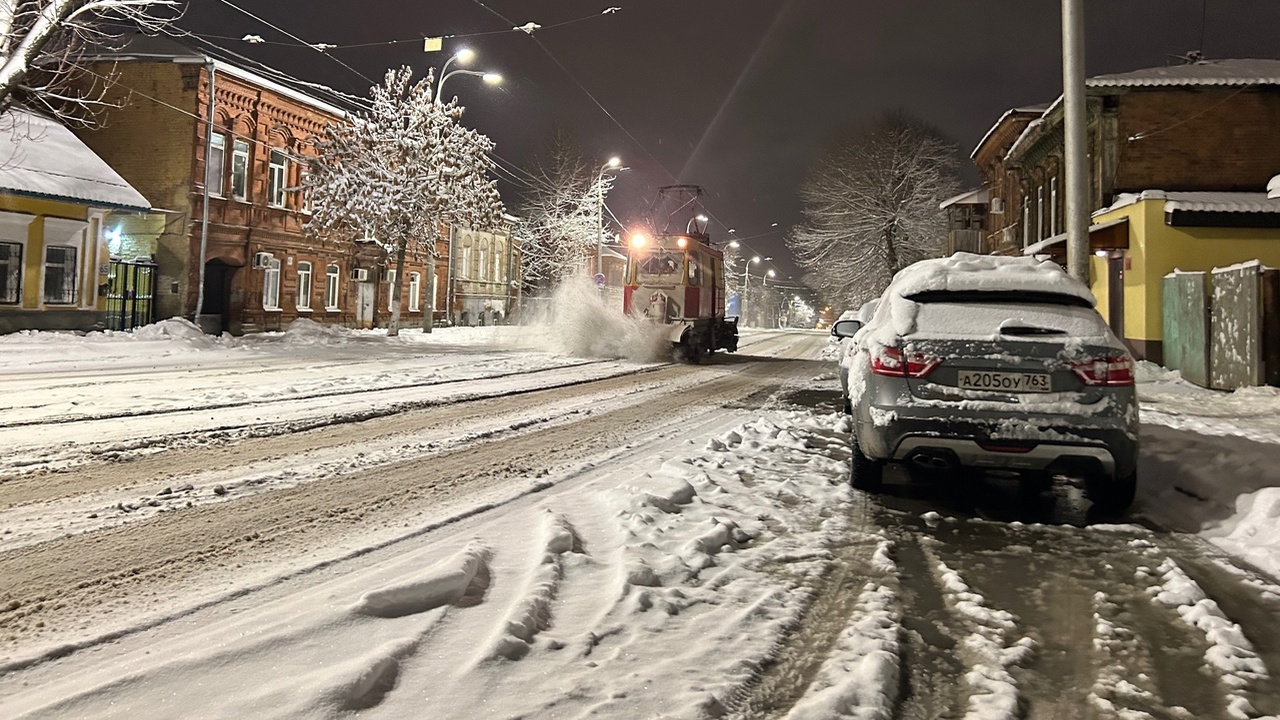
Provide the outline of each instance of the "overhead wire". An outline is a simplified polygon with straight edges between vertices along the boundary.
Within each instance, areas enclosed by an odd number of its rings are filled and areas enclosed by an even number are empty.
[[[307,43],[299,37],[260,17],[240,7],[229,0],[220,0],[218,1],[257,21],[299,42],[307,45],[318,52],[329,57],[340,65],[368,82],[372,85],[377,83],[348,64],[323,50],[318,43]]]

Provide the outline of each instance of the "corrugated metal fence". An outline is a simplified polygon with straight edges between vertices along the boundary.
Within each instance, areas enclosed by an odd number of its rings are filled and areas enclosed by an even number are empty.
[[[1228,390],[1246,386],[1280,383],[1280,270],[1267,268],[1254,261],[1210,272],[1175,272],[1163,277],[1163,346],[1165,366],[1180,370],[1184,379],[1202,386]]]

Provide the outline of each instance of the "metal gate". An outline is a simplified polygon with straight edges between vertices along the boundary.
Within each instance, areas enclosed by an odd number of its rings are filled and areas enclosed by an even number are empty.
[[[106,309],[107,313],[106,323],[109,330],[127,330],[152,323],[154,319],[154,297],[157,265],[149,262],[133,262],[114,260],[109,265]]]

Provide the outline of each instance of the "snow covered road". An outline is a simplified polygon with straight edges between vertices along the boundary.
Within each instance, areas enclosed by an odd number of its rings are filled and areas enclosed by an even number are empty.
[[[369,717],[1250,718],[1280,714],[1280,585],[1248,565],[1247,528],[1260,543],[1275,537],[1254,514],[1232,515],[1232,500],[1268,490],[1280,446],[1262,441],[1267,428],[1240,420],[1238,434],[1199,432],[1231,420],[1177,384],[1149,385],[1145,397],[1179,418],[1144,429],[1144,488],[1131,517],[1101,525],[1069,483],[1031,503],[1006,486],[895,486],[873,498],[848,487],[847,420],[838,414],[834,368],[820,358],[827,338],[813,332],[748,334],[741,353],[697,366],[590,360],[523,349],[486,331],[383,343],[359,335],[272,346],[262,338],[250,363],[241,347],[191,347],[170,339],[154,376],[133,347],[62,348],[30,373],[0,373],[14,451],[0,477],[0,717]],[[90,353],[112,357],[131,369],[96,377]],[[217,389],[226,376],[250,390],[249,406]],[[1233,524],[1205,532],[1214,517]]]

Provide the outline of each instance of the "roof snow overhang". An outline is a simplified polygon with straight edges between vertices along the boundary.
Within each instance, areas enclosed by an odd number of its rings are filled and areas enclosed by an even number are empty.
[[[0,156],[9,160],[0,163],[0,191],[13,194],[69,202],[94,207],[146,213],[151,207],[150,202],[68,129],[53,118],[20,107],[12,107],[3,114],[3,121],[14,125],[0,132]]]
[[[1089,225],[1089,248],[1091,252],[1125,249],[1129,248],[1128,216],[1105,222]],[[1030,245],[1023,249],[1023,255],[1056,254],[1065,254],[1068,234],[1064,232],[1050,237]]]

